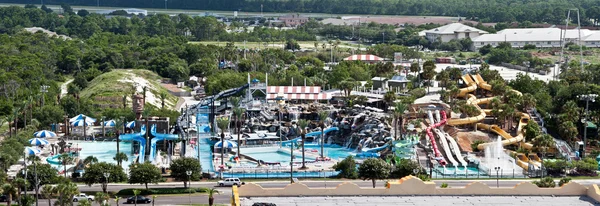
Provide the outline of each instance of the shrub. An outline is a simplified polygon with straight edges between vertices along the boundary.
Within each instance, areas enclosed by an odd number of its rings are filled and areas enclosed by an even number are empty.
[[[442,183],[440,187],[443,188],[448,188],[449,187],[447,183]]]
[[[420,174],[416,176],[423,181],[430,181],[430,179],[428,175],[426,174]]]
[[[479,151],[477,147],[479,144],[485,143],[485,141],[479,140],[475,140],[471,145],[472,151]]]
[[[425,88],[415,88],[417,89],[410,90],[409,93],[415,98],[420,98],[426,95],[426,91]]]
[[[140,194],[138,195],[152,195],[173,194],[189,194],[191,189],[191,193],[204,193],[209,189],[205,188],[156,188],[152,188],[150,189],[140,189]],[[133,188],[129,188],[127,189],[123,189],[117,192],[118,197],[119,196],[130,196],[134,195]]]
[[[525,50],[536,49],[536,46],[531,44],[527,44],[525,45],[524,45],[523,49]]]
[[[348,156],[343,160],[337,163],[332,168],[336,170],[334,171],[339,171],[338,177],[343,178],[356,179],[358,175],[356,167],[356,163],[353,157],[354,156]]]
[[[566,177],[562,178],[559,182],[559,187],[561,187],[566,184],[570,182],[571,180],[571,178]]]
[[[543,178],[539,181],[533,181],[533,185],[534,184],[541,188],[554,188],[556,185],[553,178],[551,177],[546,177],[544,178]]]

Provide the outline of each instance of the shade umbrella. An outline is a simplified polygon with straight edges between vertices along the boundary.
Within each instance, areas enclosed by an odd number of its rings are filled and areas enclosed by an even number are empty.
[[[35,146],[48,145],[49,143],[48,141],[42,138],[31,138],[33,139],[29,139],[28,141],[30,144]]]
[[[128,122],[125,126],[130,129],[133,129],[135,126],[135,121],[130,121],[132,122]]]
[[[34,133],[34,137],[40,138],[44,138],[55,137],[57,136],[56,133],[55,133],[51,131],[46,130],[42,130]]]
[[[24,155],[35,155],[41,152],[42,151],[38,149],[33,147],[25,147],[24,153],[26,154]]]
[[[116,125],[116,124],[115,120],[110,120],[103,122],[103,125],[106,127],[115,127]]]
[[[214,146],[216,148],[232,148],[237,147],[237,144],[235,142],[227,140],[223,141],[221,141],[217,142]]]
[[[82,118],[81,120],[77,120],[71,123],[72,126],[77,127],[81,127],[85,125],[86,126],[91,126],[92,123],[88,121],[84,121]]]
[[[80,114],[70,119],[70,122],[74,122],[80,120],[84,120],[84,118],[86,122],[92,123],[96,122],[96,119],[90,117],[83,114]]]

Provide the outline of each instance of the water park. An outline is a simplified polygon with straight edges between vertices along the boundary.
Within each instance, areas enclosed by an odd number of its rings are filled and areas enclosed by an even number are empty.
[[[104,120],[100,122],[83,114],[65,120],[65,137],[51,141],[50,154],[43,160],[54,166],[61,173],[83,173],[85,165],[84,160],[91,156],[102,162],[116,163],[115,154],[124,153],[127,158],[119,164],[127,171],[132,163],[150,162],[167,173],[171,161],[180,157],[198,158],[205,176],[227,178],[286,178],[294,174],[298,177],[316,177],[335,176],[340,172],[333,169],[336,164],[348,157],[353,157],[357,164],[369,158],[381,158],[389,161],[403,159],[413,161],[421,167],[424,175],[435,178],[508,177],[514,178],[537,177],[546,175],[539,151],[533,143],[525,141],[525,129],[530,121],[542,121],[535,110],[526,108],[513,112],[511,116],[498,117],[502,111],[497,109],[510,95],[522,97],[522,93],[514,90],[497,91],[477,73],[464,73],[459,80],[461,87],[454,95],[443,97],[451,99],[452,104],[435,101],[411,104],[402,110],[392,103],[373,101],[364,104],[340,105],[338,100],[344,98],[343,91],[323,91],[318,86],[268,86],[267,82],[248,78],[248,83],[240,87],[222,91],[216,95],[203,97],[198,103],[185,106],[176,121],[161,117],[141,118],[145,101],[139,95],[135,96],[132,107],[137,117],[134,121]],[[570,158],[574,152],[569,145],[555,139],[555,143],[545,151],[555,157],[559,155]],[[65,154],[73,158],[72,164],[63,165],[60,158]],[[115,137],[106,137],[106,131],[124,131]],[[365,95],[363,91],[354,95]]]

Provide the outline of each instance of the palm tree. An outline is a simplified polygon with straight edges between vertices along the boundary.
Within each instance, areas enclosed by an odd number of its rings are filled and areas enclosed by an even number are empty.
[[[114,158],[112,158],[116,161],[117,161],[118,166],[121,166],[122,164],[122,162],[124,162],[128,161],[128,158],[126,154],[122,152],[117,152],[119,153],[116,153]]]
[[[12,137],[12,130],[11,123],[15,122],[14,121],[14,116],[9,114],[6,118],[7,124],[8,124],[9,132],[9,137],[13,138]],[[15,135],[16,137],[16,134]]]
[[[384,101],[386,104],[386,109],[385,107],[386,111],[387,111],[392,104],[396,99],[396,95],[393,91],[389,91],[384,94]]]
[[[7,196],[7,206],[11,206],[12,204],[13,197],[18,195],[17,190],[17,189],[14,185],[7,183],[2,186],[3,195],[4,194],[8,195]]]
[[[348,78],[338,83],[338,85],[339,89],[343,90],[345,94],[346,97],[349,97],[351,94],[351,92],[357,84],[357,83],[354,79],[350,78]]]
[[[20,110],[19,105],[15,105],[13,108],[12,115],[13,113],[13,118],[12,118],[14,122],[13,127],[14,125],[14,132],[15,136],[17,136],[18,130],[18,125]]]
[[[167,93],[163,91],[159,93],[159,97],[161,101],[161,109],[164,109],[165,107],[165,102],[167,95]]]
[[[578,132],[578,130],[574,123],[570,121],[564,121],[566,122],[562,122],[559,126],[559,134],[566,140],[570,142],[572,142],[575,136],[577,136]]]
[[[98,163],[98,159],[96,157],[92,156],[89,156],[85,158],[83,162],[85,166],[86,165],[91,164]]]
[[[64,171],[64,177],[66,178],[67,173],[66,166],[73,161],[73,157],[72,157],[67,153],[62,153],[58,158],[59,162],[60,160],[62,165],[63,165]]]
[[[115,201],[117,205],[118,206],[119,206],[119,202],[120,198],[119,196],[115,196]]]
[[[0,129],[6,121],[6,117],[2,116],[0,116]]]
[[[445,91],[446,88],[444,87],[447,87],[447,84],[450,80],[450,75],[448,71],[446,70],[444,70],[442,71],[436,75],[436,81],[438,81],[442,83],[442,86]]]
[[[523,95],[521,104],[525,110],[527,110],[536,107],[536,100],[534,96],[531,94],[527,93]]]
[[[548,149],[553,147],[555,146],[555,142],[553,137],[551,135],[547,134],[545,134],[538,136],[533,139],[534,150],[535,149],[539,151],[541,150],[542,152],[542,158],[544,158],[546,157],[546,153]],[[541,164],[542,164],[541,167],[543,170],[543,163],[544,161],[542,159]]]
[[[224,132],[227,127],[228,127],[230,122],[228,117],[223,116],[217,119],[217,125],[218,127],[221,131],[221,141],[222,145],[221,150],[221,165],[224,165],[224,156],[225,146],[226,146],[224,141],[225,137]]]
[[[566,121],[577,122],[580,118],[579,119],[580,113],[580,109],[574,101],[570,100],[571,101],[567,101],[562,107],[562,111],[563,115],[561,115],[561,121]]]
[[[245,109],[240,107],[240,98],[232,98],[231,101],[233,106],[234,106],[233,110],[233,114],[235,118],[235,123],[237,136],[237,154],[238,158],[241,158],[240,154],[240,148],[241,142],[240,138],[241,134],[241,124],[242,124],[241,120],[242,116],[245,112]]]
[[[309,122],[308,121],[304,119],[300,119],[297,123],[298,127],[301,132],[302,146],[302,167],[299,169],[307,169],[307,167],[305,165],[305,147],[304,149],[305,143],[305,135],[307,131]],[[323,131],[322,131],[323,133],[325,132]],[[292,149],[293,151],[293,148]]]
[[[56,192],[57,188],[51,185],[44,185],[42,188],[41,195],[48,200],[48,205],[51,206],[52,206],[51,201],[51,200],[53,196]]]
[[[145,120],[145,124],[147,128],[145,134],[145,136],[146,142],[150,142],[149,135],[150,131],[150,127],[148,127],[149,123],[149,119],[152,111],[150,107],[145,107],[142,113],[143,116]],[[146,151],[142,151],[141,150],[140,155],[145,155],[146,153]],[[144,147],[146,148],[145,150],[149,149],[149,147]]]
[[[99,205],[104,206],[111,205],[109,204],[108,203],[108,199],[109,201],[110,197],[107,193],[101,192],[97,192],[95,195],[95,200]]]
[[[403,116],[404,112],[408,109],[408,105],[407,105],[403,103],[399,102],[395,104],[395,109],[394,107],[393,115],[395,120],[394,129],[394,139],[397,139],[398,127],[398,125],[402,126]],[[403,139],[402,132],[403,128],[400,128],[400,138]]]
[[[329,112],[325,111],[322,111],[318,113],[321,130],[322,131],[320,141],[321,151],[320,156],[322,160],[324,157],[324,147],[325,139],[324,141],[325,135],[326,120],[329,116]]]
[[[209,206],[215,205],[214,204],[214,194],[219,194],[219,191],[213,188],[211,188],[207,189],[207,190],[209,201]]]
[[[134,196],[134,202],[135,206],[137,206],[137,196],[142,192],[139,190],[133,190]]]
[[[13,187],[16,187],[17,189],[17,194],[16,196],[18,200],[18,202],[21,202],[21,198],[22,188],[27,188],[28,184],[27,180],[26,180],[22,178],[17,178],[12,181]]]
[[[124,122],[121,118],[117,118],[119,119],[113,120],[115,121],[116,137],[117,149],[117,153],[120,153],[120,129],[123,128]],[[120,167],[120,164],[119,165]]]

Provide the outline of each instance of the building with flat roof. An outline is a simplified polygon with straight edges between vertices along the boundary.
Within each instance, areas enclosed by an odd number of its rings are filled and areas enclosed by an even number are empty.
[[[308,17],[305,17],[298,14],[291,14],[293,15],[282,16],[277,19],[283,22],[285,26],[290,27],[294,27],[299,26],[307,22],[308,22]]]
[[[419,32],[419,36],[425,36],[429,41],[433,42],[435,41],[448,42],[455,39],[459,40],[461,39],[470,38],[472,39],[479,36],[484,34],[488,34],[488,32],[472,27],[459,23],[452,23],[436,28]]]
[[[376,56],[377,55],[365,54],[359,54],[355,55],[352,55],[343,59],[343,61],[361,61],[372,64],[380,62],[382,62],[386,59]]]
[[[486,34],[473,38],[472,39],[474,48],[478,49],[486,45],[497,46],[502,42],[506,42],[512,45],[512,47],[520,48],[526,45],[534,45],[539,48],[556,48],[562,46],[561,42],[565,44],[568,43],[573,43],[577,44],[582,43],[588,47],[600,47],[600,32],[587,29],[580,29],[582,30],[574,29],[565,30],[558,28],[515,28],[513,29],[506,29],[494,34]],[[581,35],[581,41],[579,40]]]

